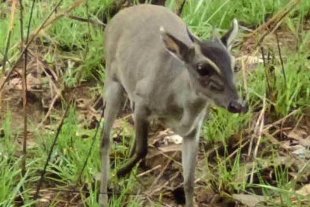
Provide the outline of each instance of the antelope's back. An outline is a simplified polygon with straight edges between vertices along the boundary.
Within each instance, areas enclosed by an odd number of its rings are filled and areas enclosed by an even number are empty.
[[[186,44],[192,43],[187,34],[185,23],[176,15],[165,7],[145,4],[127,8],[121,11],[115,16],[111,20],[108,24],[105,31],[105,52],[107,71],[107,76],[115,78],[122,82],[123,85],[128,88],[127,92],[133,90],[135,83],[147,76],[158,76],[158,73],[163,72],[165,73],[167,63],[171,61],[172,56],[165,50],[160,34],[160,27],[163,26],[165,30],[172,34]]]

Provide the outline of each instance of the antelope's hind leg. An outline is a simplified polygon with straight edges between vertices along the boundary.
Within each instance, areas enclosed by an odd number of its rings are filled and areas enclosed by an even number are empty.
[[[146,157],[148,150],[148,135],[149,125],[148,114],[147,110],[145,106],[140,106],[139,104],[135,104],[134,111],[134,122],[136,130],[134,143],[130,153],[130,160],[121,167],[117,172],[117,177],[121,177],[125,175],[130,172],[133,167],[142,159]]]
[[[101,207],[108,207],[108,199],[107,190],[109,177],[110,161],[109,163],[110,146],[111,132],[114,122],[121,107],[122,102],[124,97],[124,90],[122,86],[119,82],[112,80],[107,79],[105,84],[104,105],[105,103],[104,118],[104,126],[101,135],[101,182],[99,196],[99,203]]]

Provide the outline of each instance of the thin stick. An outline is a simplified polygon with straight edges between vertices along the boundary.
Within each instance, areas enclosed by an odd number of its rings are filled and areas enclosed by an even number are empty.
[[[258,32],[267,28],[267,27],[273,23],[278,21],[287,15],[293,8],[299,4],[301,0],[292,0],[286,5],[271,18],[264,24],[259,27],[254,31],[252,32],[250,36],[254,34],[260,33]]]
[[[26,165],[27,145],[27,99],[27,64],[28,54],[28,50],[25,50],[23,54],[24,54],[24,59],[23,74],[21,75],[22,79],[23,100],[23,125],[24,123],[23,132],[23,155],[21,167],[22,167],[22,175],[24,176],[26,172]],[[32,19],[33,12],[34,8],[35,0],[33,0],[30,14],[28,27],[27,34],[26,42],[28,41],[29,37],[30,30]],[[23,44],[23,35],[21,35],[22,40],[21,40]],[[22,3],[22,0],[19,1]],[[21,19],[23,18],[22,16]]]
[[[243,82],[244,87],[243,88],[245,89],[245,93],[248,94],[247,79],[246,75],[247,76],[245,69],[246,71],[245,66],[245,60],[243,59],[241,59],[241,66],[242,70]]]
[[[183,1],[180,7],[177,12],[177,15],[180,16],[181,16],[186,2],[186,0],[183,0]]]
[[[40,178],[37,185],[36,191],[33,198],[35,201],[39,196],[40,189],[41,187],[43,182],[47,167],[52,156],[52,154],[53,150],[56,145],[60,132],[64,122],[65,117],[66,117],[70,107],[72,100],[72,98],[71,98],[66,108],[65,112],[62,117],[60,123],[57,128],[56,134],[51,147],[45,163],[43,170],[41,172]]]
[[[5,72],[5,66],[8,59],[7,57],[8,55],[8,51],[10,46],[10,42],[12,34],[12,32],[14,25],[15,14],[16,6],[16,1],[13,1],[12,4],[11,9],[11,13],[9,29],[8,36],[7,38],[5,51],[3,56],[2,71],[3,75]],[[3,85],[5,82],[4,80],[4,82]]]
[[[264,122],[264,118],[266,107],[266,97],[264,97],[263,102],[263,107],[260,114],[258,121],[259,123],[259,127],[256,133],[256,129],[254,132],[254,134],[258,133],[258,138],[254,151],[253,155],[254,159],[253,165],[252,168],[250,179],[250,183],[253,183],[254,171],[255,171],[256,161],[257,154],[260,143],[262,138]]]
[[[26,164],[27,146],[27,76],[26,72],[27,66],[27,51],[25,51],[24,56],[25,56],[24,61],[23,72],[21,76],[22,78],[22,82],[23,100],[23,125],[24,123],[23,132],[23,139],[22,148],[23,156],[21,165],[22,171],[22,175],[23,177],[26,173]]]
[[[94,26],[99,26],[104,27],[107,25],[98,19],[96,19],[84,18],[72,15],[66,15],[66,17],[71,19],[74,20],[82,22],[90,23]]]
[[[241,149],[251,141],[249,140],[246,141],[233,152],[227,157],[222,161],[220,162],[224,164],[225,163],[229,160],[231,160],[234,155]]]
[[[87,154],[86,159],[84,162],[83,166],[79,174],[76,184],[75,188],[77,188],[78,183],[81,181],[82,175],[86,167],[87,163],[92,151],[93,151],[94,146],[95,142],[100,126],[100,124],[103,119],[104,113],[104,109],[102,109],[101,117],[97,126],[96,131],[93,137],[92,138],[92,142]]]
[[[24,15],[23,14],[24,9],[23,5],[22,0],[19,0],[20,6],[20,29],[21,43],[21,47],[20,51],[22,51],[22,48],[24,44],[24,37],[23,32],[24,34],[23,25],[24,25],[23,20]]]
[[[44,123],[50,115],[54,106],[54,105],[60,96],[61,96],[59,92],[58,93],[56,88],[56,90],[57,94],[55,95],[50,104],[49,108],[47,112],[40,123],[39,122],[38,126],[35,128],[38,129],[42,127]]]
[[[264,72],[266,80],[268,91],[268,93],[271,93],[271,88],[270,83],[269,76],[267,72],[267,63],[269,59],[269,52],[268,54],[267,61],[265,58],[265,54],[264,49],[263,47],[259,47],[261,48],[262,57],[264,66]]]
[[[286,75],[284,65],[282,56],[281,52],[280,43],[279,45],[279,40],[277,32],[275,32],[275,34],[277,42],[277,46],[280,60],[281,64],[282,73],[284,78],[285,84],[286,88],[287,86]]]
[[[271,124],[266,126],[263,130],[263,131],[267,131],[268,130],[272,127],[278,124],[283,122],[284,121],[289,117],[297,113],[298,112],[297,108],[296,110],[294,110],[290,113],[284,117]]]
[[[147,174],[151,173],[151,172],[156,170],[162,167],[161,165],[158,165],[156,166],[151,169],[137,175],[136,177],[139,178]]]

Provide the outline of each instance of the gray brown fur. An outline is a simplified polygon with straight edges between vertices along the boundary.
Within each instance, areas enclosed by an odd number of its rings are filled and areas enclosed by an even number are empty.
[[[214,35],[210,40],[201,41],[189,32],[185,23],[176,15],[164,7],[151,5],[139,5],[122,10],[110,21],[105,30],[105,41],[106,75],[104,100],[105,104],[105,122],[102,134],[101,152],[102,166],[99,202],[101,206],[107,206],[108,202],[107,191],[109,167],[110,137],[113,124],[126,93],[133,108],[136,131],[134,148],[131,159],[117,172],[118,177],[129,173],[136,163],[145,157],[147,153],[147,139],[150,118],[157,118],[184,138],[183,142],[182,161],[186,202],[186,207],[193,207],[194,176],[197,150],[200,132],[209,104],[213,102],[217,105],[237,114],[244,110],[244,106],[239,100],[234,82],[232,69],[233,63],[229,50],[238,30],[238,22],[234,21],[232,29],[220,39]]]

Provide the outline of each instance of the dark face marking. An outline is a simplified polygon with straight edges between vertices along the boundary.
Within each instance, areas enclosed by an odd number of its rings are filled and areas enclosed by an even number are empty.
[[[201,91],[205,91],[205,92],[208,97],[208,93],[222,93],[227,89],[230,91],[235,91],[235,86],[233,81],[232,60],[229,52],[225,46],[218,40],[210,40],[202,42],[196,40],[195,54],[189,64],[197,80],[204,89]]]
[[[201,42],[199,44],[202,54],[213,62],[214,62],[216,66],[220,69],[222,78],[226,81],[230,79],[231,78],[233,74],[232,69],[232,61],[229,53],[224,45],[217,40],[211,40],[207,41]]]

